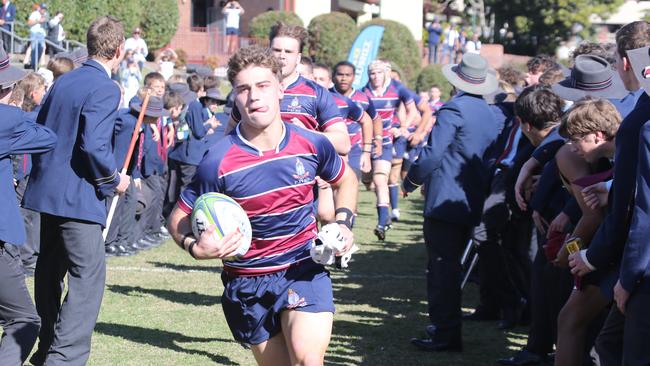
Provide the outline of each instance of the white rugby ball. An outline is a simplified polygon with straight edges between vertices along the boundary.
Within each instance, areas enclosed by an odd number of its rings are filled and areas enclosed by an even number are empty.
[[[246,213],[236,201],[229,197],[220,193],[211,192],[201,195],[195,202],[191,216],[192,232],[197,239],[210,225],[214,225],[215,229],[213,234],[217,240],[239,229],[243,236],[242,243],[233,257],[226,258],[226,260],[235,260],[241,257],[249,250],[252,237],[252,231],[250,222]]]

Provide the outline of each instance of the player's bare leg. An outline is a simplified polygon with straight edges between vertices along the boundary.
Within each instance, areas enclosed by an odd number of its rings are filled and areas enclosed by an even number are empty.
[[[277,335],[262,343],[256,345],[252,345],[251,349],[258,365],[263,366],[285,366],[291,364],[288,348],[282,333],[278,333]]]
[[[324,364],[324,357],[331,337],[333,318],[333,314],[329,312],[313,313],[290,310],[286,310],[281,315],[282,327],[285,340],[291,361],[291,365],[312,366],[319,366]]]

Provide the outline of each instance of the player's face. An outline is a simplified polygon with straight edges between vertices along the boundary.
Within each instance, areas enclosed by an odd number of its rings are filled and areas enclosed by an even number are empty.
[[[150,84],[150,89],[152,90],[153,96],[156,96],[161,98],[164,96],[165,92],[165,83],[159,80],[153,80]]]
[[[317,67],[313,69],[313,80],[320,85],[325,88],[330,88],[332,83],[330,75],[328,70],[318,67]]]
[[[372,87],[376,89],[382,87],[384,83],[385,75],[384,71],[380,69],[374,69],[370,71],[369,72],[369,80]]]
[[[283,78],[289,76],[295,72],[300,59],[300,45],[298,40],[288,37],[275,37],[271,43],[271,48],[273,53],[281,62],[283,66],[282,69]]]
[[[257,66],[250,66],[239,72],[235,78],[234,88],[236,93],[235,102],[242,116],[242,122],[248,126],[255,128],[253,129],[263,130],[275,121],[280,119],[279,114],[279,103],[283,96],[279,81],[270,69]]]
[[[354,73],[352,68],[346,65],[342,65],[337,68],[334,77],[334,82],[336,89],[343,93],[347,93],[350,89],[354,80]]]

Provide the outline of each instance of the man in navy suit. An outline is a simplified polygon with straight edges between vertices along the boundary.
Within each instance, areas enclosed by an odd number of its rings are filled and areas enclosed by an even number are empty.
[[[53,148],[56,142],[56,135],[49,129],[31,122],[21,109],[6,105],[11,97],[14,84],[24,76],[24,72],[10,65],[8,56],[4,49],[2,40],[0,42],[0,196],[3,203],[0,207],[0,276],[0,322],[3,333],[0,343],[0,363],[10,365],[22,365],[28,356],[37,337],[40,321],[26,287],[18,247],[24,244],[26,237],[22,218],[15,200],[10,154],[26,154],[44,152]]]
[[[15,20],[16,12],[16,8],[14,4],[9,0],[2,0],[2,6],[0,9],[0,26],[7,31],[11,32],[13,28],[13,23]],[[11,36],[3,32],[2,35],[2,40],[4,44],[4,48],[7,53],[10,52],[11,46]]]
[[[79,68],[60,77],[49,92],[37,117],[37,122],[53,129],[59,137],[57,147],[52,151],[34,158],[32,174],[23,201],[24,207],[41,212],[41,250],[35,272],[35,290],[36,308],[42,320],[38,348],[30,361],[35,365],[81,365],[86,363],[90,352],[91,337],[101,304],[105,282],[105,263],[102,231],[107,219],[106,198],[115,192],[124,193],[130,182],[128,175],[119,173],[113,153],[112,140],[121,91],[110,78],[111,70],[117,68],[123,57],[124,43],[124,32],[120,21],[110,17],[100,17],[91,23],[87,33],[88,60]],[[61,304],[63,278],[67,273],[68,293]]]
[[[411,192],[420,185],[425,184],[424,236],[428,254],[427,281],[429,317],[432,324],[426,328],[429,338],[411,340],[416,347],[426,351],[462,351],[461,326],[461,269],[460,260],[463,249],[470,238],[474,226],[479,224],[485,195],[489,187],[489,170],[484,161],[484,155],[489,146],[496,140],[500,129],[490,108],[482,96],[495,92],[498,86],[494,75],[489,72],[486,60],[475,54],[466,54],[459,65],[447,65],[443,70],[444,76],[460,92],[439,110],[437,122],[431,132],[428,145],[423,149],[417,162],[411,167],[403,184],[403,192]]]

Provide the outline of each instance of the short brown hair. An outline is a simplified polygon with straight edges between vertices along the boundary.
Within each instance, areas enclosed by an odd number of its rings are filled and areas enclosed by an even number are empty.
[[[513,87],[518,86],[523,86],[525,82],[525,77],[524,73],[514,67],[510,65],[506,65],[501,67],[497,69],[499,77],[499,79],[509,84]]]
[[[561,66],[557,65],[557,66],[551,68],[544,71],[542,75],[540,75],[539,79],[539,83],[547,86],[551,86],[565,79],[564,71]]]
[[[90,25],[87,32],[87,46],[89,58],[99,57],[100,58],[109,60],[113,58],[117,51],[124,42],[124,31],[122,23],[115,18],[108,16],[102,16],[95,19]]]
[[[34,101],[31,94],[35,90],[40,87],[45,87],[45,81],[44,77],[39,74],[35,72],[30,72],[21,80],[17,83],[16,89],[21,89],[24,93],[24,97],[22,104],[22,109],[28,112],[32,111],[37,105],[36,101]]]
[[[143,84],[148,87],[151,87],[152,82],[157,81],[161,82],[161,83],[165,84],[165,80],[162,74],[161,74],[157,72],[149,72],[144,78]]]
[[[526,88],[517,98],[514,107],[515,115],[520,118],[522,123],[530,124],[534,128],[540,131],[557,125],[558,124],[563,112],[564,101],[556,94],[552,91],[550,87],[539,84]]]
[[[557,64],[549,55],[541,54],[530,59],[527,63],[527,68],[529,72],[535,73],[542,72],[557,65]]]
[[[308,34],[307,30],[303,27],[296,25],[289,25],[282,22],[277,22],[271,29],[269,37],[270,42],[272,43],[273,39],[277,37],[286,37],[296,39],[299,43],[299,47],[298,52],[302,51],[304,45],[308,38]]]
[[[622,117],[614,105],[606,99],[598,98],[586,97],[575,103],[563,116],[559,129],[560,135],[566,138],[586,136],[588,133],[601,132],[610,140],[614,138],[621,123]]]
[[[219,79],[215,76],[213,75],[209,75],[204,78],[204,80],[203,85],[205,90],[213,88],[218,88],[220,85]]]
[[[169,109],[177,107],[181,106],[184,106],[185,103],[183,99],[180,94],[177,93],[172,91],[167,91],[169,92],[166,92],[163,98],[164,104],[164,108],[167,110],[171,110]]]
[[[53,75],[53,79],[56,80],[62,75],[74,69],[74,62],[70,59],[66,57],[57,57],[50,59],[47,65],[47,69],[51,71]]]
[[[281,81],[281,72],[282,66],[279,60],[274,56],[269,48],[265,48],[255,45],[238,50],[230,59],[228,63],[228,78],[232,85],[234,85],[234,81],[238,73],[252,65],[270,69],[277,79]]]
[[[643,21],[637,21],[627,24],[621,28],[616,33],[616,38],[617,52],[621,58],[627,57],[626,51],[644,47],[650,45],[650,23]]]
[[[616,60],[615,49],[616,45],[612,43],[603,43],[591,42],[586,41],[580,43],[571,54],[571,63],[574,64],[575,62],[575,58],[580,55],[595,55],[603,58],[609,62],[611,66],[615,66]]]
[[[193,75],[188,76],[186,80],[189,88],[191,91],[196,93],[200,91],[204,87],[204,83],[203,78],[196,74],[191,74]]]

